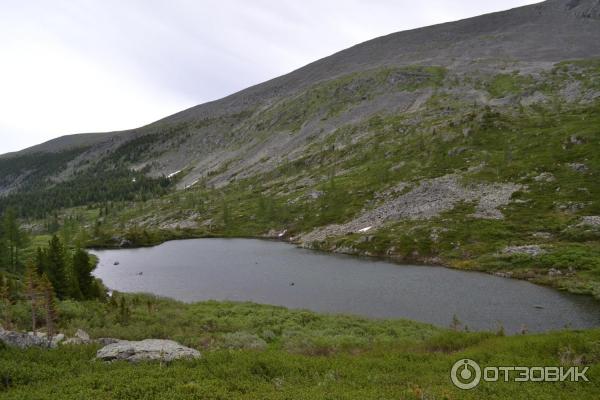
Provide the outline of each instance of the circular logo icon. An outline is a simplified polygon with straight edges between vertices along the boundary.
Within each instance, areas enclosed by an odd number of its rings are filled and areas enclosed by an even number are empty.
[[[454,364],[451,370],[451,380],[456,387],[466,390],[471,389],[477,386],[481,379],[481,368],[476,362],[470,359],[461,359]]]

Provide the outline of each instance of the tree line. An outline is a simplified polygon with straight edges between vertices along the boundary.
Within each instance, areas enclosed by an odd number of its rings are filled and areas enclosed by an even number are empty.
[[[104,299],[106,291],[100,281],[91,274],[96,266],[95,262],[83,248],[77,247],[70,249],[57,235],[53,235],[46,247],[39,247],[32,254],[29,236],[19,225],[14,210],[8,209],[0,218],[0,283],[0,323],[6,327],[12,326],[11,308],[12,304],[24,298],[30,304],[32,329],[35,330],[40,316],[44,316],[48,333],[50,337],[58,316],[56,309],[56,299],[62,300],[69,299],[77,300]],[[22,250],[28,246],[28,257],[22,257]]]
[[[143,201],[166,194],[173,183],[173,179],[169,179],[165,177],[148,177],[141,171],[133,171],[124,167],[114,168],[103,168],[96,166],[76,175],[72,180],[53,184],[46,182],[41,182],[35,185],[31,185],[25,190],[12,193],[0,198],[0,213],[13,208],[19,217],[44,218],[59,209],[85,205],[109,202],[136,201]]]
[[[0,219],[0,268],[4,267],[8,272],[15,273],[19,272],[22,268],[21,251],[29,245],[30,239],[26,231],[21,229],[17,220],[16,211],[11,208],[4,213]]]
[[[90,258],[89,254],[83,248],[77,248],[72,252],[68,251],[57,235],[54,235],[46,248],[38,248],[33,266],[37,276],[42,279],[46,279],[50,282],[57,297],[62,300],[66,299],[83,300],[103,297],[103,290],[100,283],[93,277],[92,272],[95,268],[95,264]]]

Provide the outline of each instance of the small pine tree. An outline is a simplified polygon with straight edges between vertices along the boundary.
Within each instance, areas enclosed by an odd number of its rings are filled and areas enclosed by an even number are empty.
[[[450,328],[455,331],[459,331],[462,324],[460,320],[458,318],[456,314],[454,314],[453,317],[452,321],[450,325]]]
[[[119,323],[122,325],[127,325],[129,321],[131,312],[129,307],[127,304],[125,297],[121,297],[120,299],[119,308]]]
[[[148,300],[147,301],[147,309],[149,314],[152,314],[154,310],[154,304],[152,300],[150,299]]]
[[[8,279],[4,276],[0,274],[0,308],[2,312],[2,323],[6,329],[10,330],[12,327],[11,302],[10,293],[10,288],[8,284]]]
[[[41,279],[40,284],[40,290],[42,294],[43,298],[43,306],[45,313],[46,318],[46,322],[47,336],[50,344],[53,337],[55,333],[55,325],[58,320],[58,313],[56,307],[56,301],[55,296],[54,289],[50,280],[46,274],[44,274]]]
[[[36,261],[35,265],[37,270],[38,275],[42,276],[41,275],[46,272],[47,262],[47,252],[41,248],[39,247],[37,248],[36,257]]]
[[[24,280],[25,286],[25,294],[30,303],[31,308],[31,312],[32,332],[35,334],[37,326],[37,311],[40,295],[40,278],[34,265],[29,264],[25,272]]]
[[[499,322],[498,325],[498,327],[496,333],[497,336],[505,336],[505,330],[503,324]]]
[[[230,213],[227,201],[224,201],[223,204],[222,216],[224,229],[227,231],[230,225]]]
[[[94,279],[92,275],[93,266],[90,260],[89,254],[81,248],[78,248],[73,255],[73,272],[79,288],[84,298],[88,299],[93,297],[93,285]]]
[[[118,301],[117,303],[118,297],[118,292],[114,291],[109,295],[109,299],[108,303],[109,307],[113,308],[114,309],[118,307]]]
[[[5,242],[8,247],[8,266],[12,272],[16,272],[20,264],[19,250],[26,246],[28,239],[25,231],[21,230],[17,218],[16,210],[12,208],[8,208],[4,213],[2,224],[2,230]]]

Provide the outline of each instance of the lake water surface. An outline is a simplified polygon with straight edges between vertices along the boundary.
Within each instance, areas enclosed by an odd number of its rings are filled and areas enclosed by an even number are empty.
[[[600,326],[600,303],[588,297],[572,295],[522,281],[502,278],[482,273],[453,270],[441,267],[402,265],[347,256],[321,253],[295,247],[286,243],[249,239],[195,239],[169,242],[150,248],[92,251],[100,260],[95,273],[111,289],[126,292],[147,292],[188,302],[212,299],[219,300],[250,301],[329,313],[344,313],[376,318],[406,318],[448,327],[455,315],[472,330],[496,330],[501,324],[507,333],[519,332],[524,325],[528,331],[547,331],[566,327],[581,328]]]

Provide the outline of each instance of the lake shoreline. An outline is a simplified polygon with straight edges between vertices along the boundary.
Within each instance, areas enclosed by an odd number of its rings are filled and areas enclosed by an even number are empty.
[[[338,252],[325,248],[305,247],[298,241],[291,239],[287,236],[282,237],[265,235],[238,235],[232,236],[228,235],[199,233],[187,230],[175,231],[168,230],[160,232],[164,235],[158,240],[147,243],[136,243],[123,246],[114,242],[95,243],[85,247],[89,250],[112,250],[146,248],[154,247],[168,242],[180,240],[209,239],[253,239],[286,243],[294,246],[328,254],[343,254],[354,257],[388,262],[399,265],[409,263],[415,265],[441,267],[462,271],[486,273],[498,277],[529,282],[538,285],[551,288],[560,292],[564,292],[579,296],[590,297],[598,301],[600,307],[600,297],[594,295],[591,288],[581,288],[570,285],[565,285],[566,277],[556,277],[550,278],[546,275],[523,273],[519,271],[502,270],[492,271],[473,265],[464,268],[458,263],[436,257],[421,258],[417,257],[409,260],[384,254],[375,254],[358,250],[352,253],[344,252]]]
[[[453,314],[474,330],[494,331],[496,321],[502,321],[509,331],[516,332],[522,324],[535,332],[568,327],[584,329],[600,323],[585,316],[597,308],[597,302],[589,296],[577,296],[552,290],[525,280],[506,279],[481,271],[466,271],[445,266],[394,262],[378,257],[349,255],[290,246],[288,241],[262,237],[252,238],[211,237],[198,239],[166,241],[161,248],[138,247],[95,250],[100,262],[96,274],[110,288],[120,292],[146,292],[186,302],[202,301],[212,299],[276,305],[294,309],[308,309],[314,312],[329,314],[348,314],[379,319],[409,319],[448,327]],[[484,306],[481,311],[472,307],[471,302]]]

